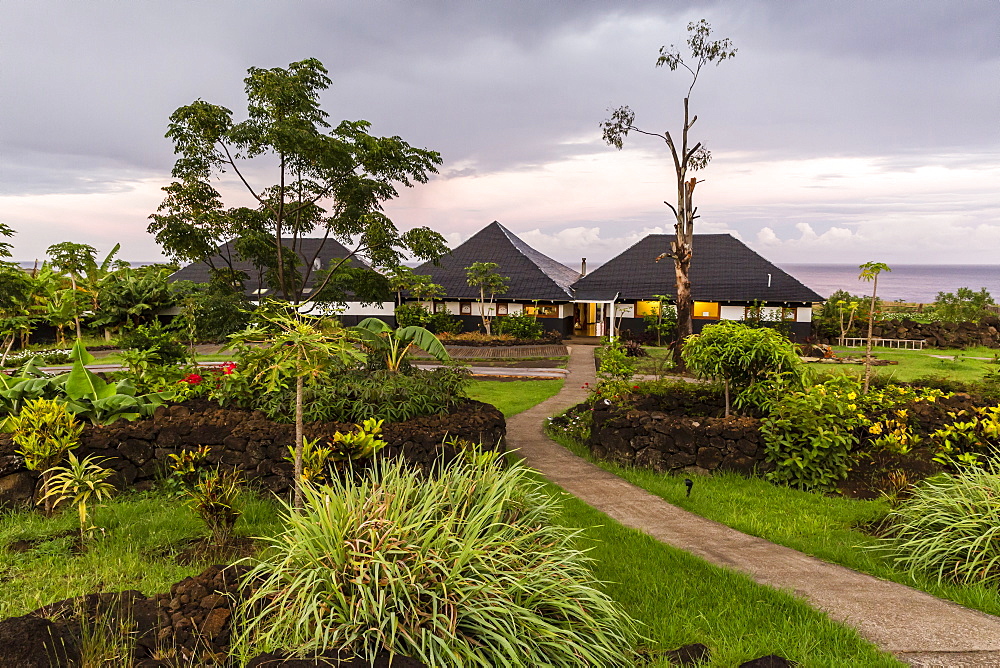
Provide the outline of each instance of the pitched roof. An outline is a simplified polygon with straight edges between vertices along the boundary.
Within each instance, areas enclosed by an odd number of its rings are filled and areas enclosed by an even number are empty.
[[[479,299],[479,290],[467,284],[466,268],[476,262],[494,262],[499,265],[497,271],[502,276],[509,277],[508,290],[502,297],[513,300],[540,300],[567,301],[573,299],[572,285],[580,276],[579,272],[565,266],[532,248],[500,224],[494,221],[440,259],[437,267],[431,262],[424,263],[414,270],[418,274],[431,275],[433,282],[443,285],[447,299]]]
[[[316,275],[315,270],[328,268],[332,260],[338,260],[348,256],[350,252],[341,244],[333,239],[311,238],[298,239],[298,254],[302,264],[299,270],[304,273],[307,265],[312,265],[313,269],[309,274],[306,286],[312,288]],[[211,260],[217,268],[229,267],[223,258],[229,258],[233,269],[244,272],[248,277],[244,282],[244,293],[253,299],[262,296],[277,296],[277,290],[272,289],[261,294],[258,289],[270,287],[261,283],[262,277],[252,263],[241,258],[236,252],[233,241],[228,241],[220,246]],[[205,262],[197,262],[186,266],[173,273],[168,280],[173,281],[187,280],[199,283],[208,283],[211,278],[211,267]],[[359,258],[352,258],[352,266],[366,268],[370,267]],[[292,240],[283,238],[283,246],[291,247]]]
[[[740,241],[728,234],[695,234],[693,240],[693,255],[691,269],[692,298],[698,301],[723,301],[750,302],[754,301],[803,303],[823,301],[821,296],[784,271],[762,257]],[[675,278],[672,262],[668,257],[656,262],[656,257],[669,250],[674,235],[648,235],[622,253],[576,282],[574,286],[577,299],[608,299],[608,293],[618,291],[619,299],[632,300],[652,299],[656,295],[675,296]]]

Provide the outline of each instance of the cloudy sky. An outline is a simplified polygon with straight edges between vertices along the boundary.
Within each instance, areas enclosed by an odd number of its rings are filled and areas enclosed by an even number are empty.
[[[334,83],[322,101],[333,120],[367,118],[376,134],[399,135],[412,144],[440,151],[445,165],[431,182],[406,191],[388,209],[400,228],[427,224],[456,243],[496,219],[544,252],[573,266],[585,255],[592,265],[606,260],[649,232],[669,231],[670,163],[662,142],[633,134],[620,152],[602,143],[599,125],[612,108],[628,103],[642,129],[677,131],[686,77],[654,65],[660,45],[684,44],[687,22],[707,18],[717,37],[730,37],[740,51],[735,59],[704,71],[691,98],[699,119],[693,134],[714,152],[697,193],[700,232],[731,232],[776,262],[998,263],[1000,243],[1000,4],[995,0],[862,0],[683,2],[408,1],[378,2],[148,0],[143,2],[4,0],[0,5],[0,220],[14,228],[17,260],[32,260],[57,241],[87,242],[105,251],[119,241],[128,260],[158,260],[160,251],[145,229],[169,179],[173,146],[163,137],[170,112],[199,98],[245,113],[242,80],[249,66],[277,67],[312,56],[326,64]],[[225,181],[219,186],[235,204],[240,191]]]

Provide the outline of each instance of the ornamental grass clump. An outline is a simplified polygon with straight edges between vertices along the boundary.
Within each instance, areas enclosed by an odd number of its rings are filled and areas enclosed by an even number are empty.
[[[549,521],[558,508],[522,466],[502,467],[495,456],[470,452],[430,479],[398,461],[380,461],[372,476],[334,480],[330,486],[304,486],[304,508],[287,507],[287,528],[246,579],[257,589],[242,608],[243,628],[234,646],[238,654],[287,649],[302,657],[334,649],[372,661],[381,648],[434,666],[627,666],[634,657],[635,624],[613,601],[594,586],[586,555],[573,547],[574,532]]]
[[[899,564],[911,571],[936,575],[938,580],[969,584],[979,583],[993,586],[1000,585],[1000,465],[994,461],[984,467],[974,466],[967,467],[954,474],[941,474],[925,480],[916,486],[911,497],[887,517],[890,526],[885,543],[879,549],[888,550]]]

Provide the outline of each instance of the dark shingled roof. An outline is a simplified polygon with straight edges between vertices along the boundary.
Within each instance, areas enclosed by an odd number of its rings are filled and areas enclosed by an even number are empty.
[[[693,240],[693,254],[691,270],[692,298],[698,301],[726,302],[750,302],[754,301],[806,303],[824,301],[821,296],[790,275],[759,255],[740,241],[728,234],[695,234]],[[608,299],[608,294],[617,291],[621,300],[648,300],[657,295],[675,296],[675,278],[672,260],[666,257],[656,263],[657,256],[669,250],[673,235],[649,235],[619,255],[575,283],[576,299]]]
[[[559,263],[529,246],[499,223],[495,221],[440,259],[438,267],[431,262],[424,263],[414,270],[418,274],[430,275],[433,281],[444,286],[446,299],[479,299],[479,289],[469,287],[465,268],[476,262],[495,262],[498,266],[497,272],[502,276],[509,277],[508,289],[502,298],[510,300],[536,300],[569,301],[573,299],[572,284],[580,277],[579,273]]]
[[[313,263],[314,256],[318,263],[318,268],[327,269],[332,260],[338,260],[348,256],[349,252],[343,245],[332,239],[312,238],[299,239],[299,256],[303,263],[298,270],[304,273],[307,265]],[[244,283],[245,293],[248,297],[255,298],[262,296],[277,296],[278,291],[273,289],[259,296],[257,290],[262,287],[256,268],[248,261],[239,259],[233,246],[233,242],[229,241],[220,246],[217,254],[211,258],[217,269],[228,267],[222,256],[230,257],[233,269],[246,273],[247,277]],[[186,266],[173,273],[168,280],[173,281],[187,280],[199,283],[208,283],[211,277],[211,268],[206,262],[198,262]],[[365,262],[355,256],[350,264],[355,267],[370,268]],[[306,283],[307,287],[313,287],[316,276],[314,267]],[[290,248],[292,240],[283,238],[283,245]]]

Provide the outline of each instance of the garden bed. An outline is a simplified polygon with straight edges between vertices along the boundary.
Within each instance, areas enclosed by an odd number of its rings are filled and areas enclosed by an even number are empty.
[[[88,425],[83,432],[77,454],[81,458],[91,454],[108,458],[104,465],[115,470],[116,483],[119,488],[149,489],[163,470],[171,454],[201,446],[209,446],[211,463],[241,470],[247,479],[258,481],[265,488],[280,494],[287,492],[291,481],[292,465],[286,458],[294,441],[294,425],[274,423],[260,412],[223,407],[204,400],[194,400],[183,404],[159,407],[153,418],[134,422],[121,422],[102,427]],[[377,455],[381,457],[401,457],[423,469],[454,458],[457,448],[442,441],[457,439],[480,443],[487,449],[504,449],[505,421],[499,410],[488,404],[467,399],[448,414],[426,416],[384,425],[382,438],[389,444]],[[38,474],[24,468],[9,434],[0,434],[0,507],[27,503],[37,496]],[[351,431],[354,425],[337,423],[309,423],[304,434],[309,438],[331,437],[336,431]]]

